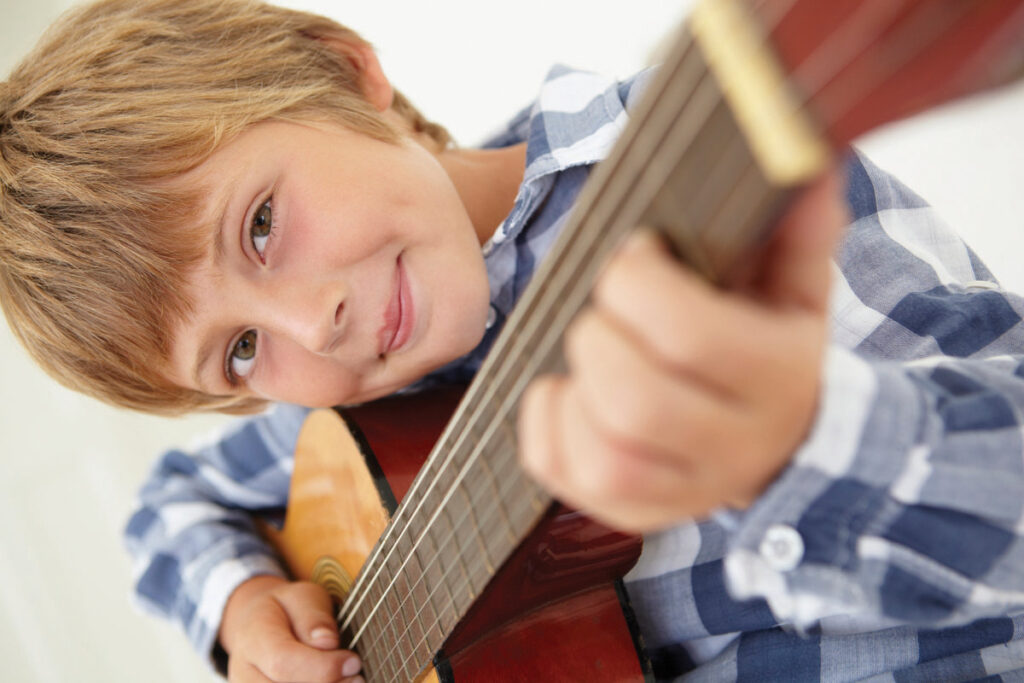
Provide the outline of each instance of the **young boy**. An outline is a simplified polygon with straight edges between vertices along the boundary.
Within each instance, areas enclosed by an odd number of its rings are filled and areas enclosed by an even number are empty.
[[[619,84],[565,69],[553,70],[535,103],[481,150],[457,149],[393,89],[368,44],[330,20],[257,4],[190,0],[112,1],[85,7],[61,25],[0,87],[0,296],[12,327],[41,364],[64,383],[119,405],[156,412],[266,410],[195,453],[166,453],[144,489],[126,534],[139,566],[141,602],[183,625],[192,643],[236,681],[348,681],[359,672],[358,656],[338,648],[329,599],[316,586],[290,582],[252,524],[286,503],[292,446],[307,407],[366,401],[419,383],[471,377],[570,209],[590,169],[607,154],[645,77]],[[852,221],[829,265],[846,216],[837,176],[831,173],[803,195],[782,222],[764,272],[748,292],[724,294],[701,283],[643,231],[612,261],[566,340],[569,375],[535,382],[520,410],[523,465],[558,496],[620,528],[646,532],[644,554],[625,580],[659,678],[959,680],[1024,669],[1021,472],[1021,299],[1000,291],[983,265],[913,194],[855,155],[842,168]]]

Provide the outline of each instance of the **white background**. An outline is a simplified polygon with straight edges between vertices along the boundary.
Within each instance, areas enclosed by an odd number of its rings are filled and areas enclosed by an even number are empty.
[[[182,682],[207,680],[204,670],[173,628],[135,614],[129,606],[130,570],[119,537],[137,484],[163,446],[182,444],[221,421],[215,417],[165,421],[117,411],[68,393],[36,370],[3,327],[0,341],[0,680],[13,682],[112,681]],[[645,65],[650,48],[675,25],[689,3],[660,0],[522,0],[502,4],[468,0],[328,2],[324,0],[290,0],[288,4],[328,14],[352,26],[373,42],[391,79],[429,116],[447,125],[463,145],[471,145],[531,98],[550,63],[559,62],[622,77]],[[939,208],[989,262],[997,275],[1020,291],[1024,274],[1017,264],[1024,245],[1024,130],[1024,88],[1017,87],[1010,95],[944,111],[875,135],[861,145],[884,167],[895,172]],[[53,17],[70,4],[63,0],[0,0],[0,73],[5,74]]]

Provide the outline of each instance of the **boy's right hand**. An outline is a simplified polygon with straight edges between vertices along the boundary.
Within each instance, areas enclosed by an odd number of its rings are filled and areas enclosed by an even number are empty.
[[[360,661],[356,653],[338,649],[339,641],[330,597],[322,587],[308,582],[291,582],[276,576],[257,576],[243,583],[232,594],[226,605],[219,635],[220,642],[228,654],[228,679],[233,683],[284,681],[299,683],[359,682]]]

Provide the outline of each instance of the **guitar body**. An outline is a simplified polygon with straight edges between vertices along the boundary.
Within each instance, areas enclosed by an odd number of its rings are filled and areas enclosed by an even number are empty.
[[[563,506],[554,505],[502,566],[436,654],[420,680],[463,681],[576,680],[643,681],[651,668],[638,652],[639,642],[627,599],[617,580],[637,561],[642,540],[614,532]],[[270,535],[296,578],[321,582],[340,602],[385,528],[462,395],[461,388],[386,399],[343,411],[323,410],[310,414],[299,436],[287,515],[283,529]],[[421,599],[424,623],[437,619],[429,607],[435,586],[416,586],[409,593]]]

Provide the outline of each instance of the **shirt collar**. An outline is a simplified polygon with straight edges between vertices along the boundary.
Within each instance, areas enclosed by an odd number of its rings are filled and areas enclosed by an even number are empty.
[[[484,251],[518,233],[544,192],[547,177],[572,167],[597,163],[605,157],[626,125],[627,115],[616,81],[604,76],[557,65],[549,71],[533,104],[522,111],[509,122],[504,131],[486,141],[483,147],[500,147],[527,141],[526,164],[524,177],[513,209],[496,231]]]

